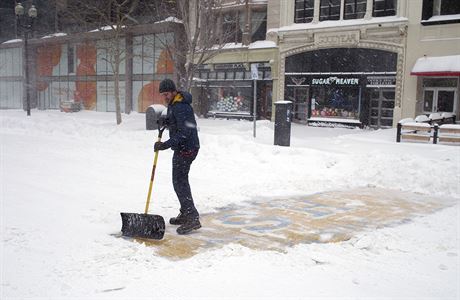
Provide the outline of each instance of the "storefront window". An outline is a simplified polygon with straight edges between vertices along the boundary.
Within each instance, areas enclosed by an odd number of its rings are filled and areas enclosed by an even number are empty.
[[[423,109],[426,113],[436,112],[454,112],[455,108],[456,90],[452,88],[427,88],[424,90]]]
[[[350,119],[359,119],[360,95],[360,87],[338,86],[330,86],[312,87],[311,106],[311,117],[341,118]]]
[[[396,72],[397,53],[373,49],[347,48],[331,48],[305,52],[293,55],[286,58],[286,73],[296,72],[309,73],[346,72]]]
[[[222,72],[217,72],[217,79],[220,80],[224,80],[225,78],[225,72],[221,71]]]
[[[436,112],[455,112],[457,107],[456,99],[458,80],[457,78],[423,78],[423,85],[424,89],[423,94],[423,111],[427,113]]]
[[[208,77],[208,79],[213,80],[217,79],[216,78],[216,72],[209,72]]]
[[[249,85],[240,86],[236,86],[229,84],[221,84],[223,85],[210,86],[208,90],[209,94],[210,102],[210,112],[219,113],[239,113],[250,114],[250,109],[252,101],[252,87]]]
[[[200,80],[195,82],[196,86],[201,87],[206,96],[202,99],[203,107],[206,111],[207,116],[212,117],[222,117],[249,118],[253,115],[254,81],[251,76],[251,71],[248,71],[243,63],[229,63],[200,66],[200,73]],[[258,62],[258,75],[256,97],[257,101],[258,118],[270,118],[271,108],[271,92],[272,88],[271,81],[270,64],[267,62]],[[206,80],[206,73],[209,69],[209,73]],[[211,74],[217,74],[214,78]]]

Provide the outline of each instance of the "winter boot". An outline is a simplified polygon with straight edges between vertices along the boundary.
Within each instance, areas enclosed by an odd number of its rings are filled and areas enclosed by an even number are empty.
[[[184,213],[180,212],[177,217],[174,217],[170,218],[169,223],[172,225],[182,225],[186,223],[186,215]]]
[[[201,228],[201,224],[199,220],[199,217],[196,216],[192,217],[190,216],[186,218],[186,222],[177,228],[177,230],[176,230],[179,235],[183,235],[189,233],[194,230]]]

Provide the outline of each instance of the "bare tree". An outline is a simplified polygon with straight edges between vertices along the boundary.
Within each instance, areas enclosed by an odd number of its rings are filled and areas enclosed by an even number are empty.
[[[219,25],[222,19],[222,11],[219,0],[177,0],[173,1],[160,1],[155,8],[157,12],[164,16],[168,15],[172,16],[165,21],[176,22],[180,22],[184,28],[182,33],[176,32],[176,41],[174,45],[168,44],[164,45],[173,57],[176,64],[176,69],[180,78],[180,84],[182,88],[189,91],[193,85],[194,77],[197,67],[204,64],[220,53],[227,43],[236,33],[236,28],[223,28]]]
[[[86,28],[97,27],[102,39],[98,44],[99,53],[104,52],[104,56],[98,56],[98,60],[106,60],[114,77],[114,90],[117,125],[121,123],[120,95],[119,89],[120,83],[120,66],[128,59],[127,46],[123,44],[125,40],[125,35],[130,26],[157,21],[162,22],[174,22],[175,26],[160,26],[164,29],[163,40],[163,46],[174,60],[176,71],[180,78],[179,85],[186,90],[190,90],[192,86],[195,72],[197,67],[206,63],[223,49],[230,36],[235,35],[235,31],[217,26],[222,18],[222,12],[219,5],[220,0],[163,0],[151,1],[129,0],[107,0],[103,1],[85,0],[69,0],[74,6],[67,9],[70,16],[79,23],[85,24]],[[171,27],[180,28],[174,31],[175,42],[171,43],[170,38]],[[126,105],[126,110],[130,109]]]
[[[101,34],[101,40],[98,44],[98,59],[107,62],[114,79],[114,90],[116,121],[119,125],[122,121],[121,112],[120,89],[120,76],[122,63],[128,59],[125,42],[125,33],[129,26],[137,23],[136,19],[131,16],[139,7],[139,0],[107,0],[103,1],[85,0],[81,0],[72,3],[67,9],[67,12],[71,18],[86,25],[86,27],[95,26],[97,31]],[[124,111],[129,113],[130,108],[127,104]]]

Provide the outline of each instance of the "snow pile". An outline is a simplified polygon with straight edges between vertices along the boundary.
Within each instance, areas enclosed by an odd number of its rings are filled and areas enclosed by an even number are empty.
[[[171,17],[167,17],[166,19],[155,22],[155,24],[163,23],[168,22],[183,24],[183,21],[175,17],[169,16]]]
[[[418,59],[417,60],[412,70],[412,73],[440,72],[460,72],[460,55],[450,55],[452,56],[429,57],[425,56]]]
[[[143,212],[153,158],[153,146],[158,132],[145,130],[145,115],[136,113],[125,115],[121,126],[115,126],[115,114],[83,111],[71,114],[33,110],[30,118],[22,111],[0,111],[1,177],[2,299],[44,298],[51,299],[130,299],[144,297],[159,299],[184,298],[272,299],[328,297],[373,298],[423,298],[450,299],[459,297],[459,204],[455,205],[428,216],[422,216],[403,225],[362,233],[346,242],[326,244],[302,244],[289,249],[286,253],[252,250],[233,243],[217,250],[209,250],[185,260],[173,261],[157,256],[151,247],[114,237],[120,231],[120,211]],[[266,121],[257,122],[257,139],[252,138],[252,122],[222,120],[198,119],[202,147],[190,173],[191,187],[200,213],[211,213],[221,207],[267,196],[300,196],[325,191],[371,186],[431,195],[434,199],[453,198],[458,202],[460,195],[460,147],[428,144],[396,143],[396,129],[371,131],[358,129],[309,127],[296,124],[292,126],[291,147],[273,146],[273,123]],[[171,184],[171,151],[163,151],[159,156],[150,211],[168,218],[178,213],[178,203]]]
[[[387,24],[395,25],[391,23],[407,23],[408,19],[404,17],[390,16],[385,17],[376,17],[368,19],[352,19],[348,20],[332,21],[323,21],[316,23],[296,23],[291,25],[285,26],[278,28],[272,28],[267,30],[267,33],[274,32],[286,32],[298,30],[304,30],[325,28],[336,27],[359,26],[365,25],[380,24],[384,26]]]
[[[17,43],[22,42],[22,39],[11,39],[13,40],[8,40],[2,43],[4,44],[13,43]]]
[[[55,33],[53,34],[47,35],[42,37],[42,39],[44,39],[56,37],[60,37],[67,36],[67,33]]]

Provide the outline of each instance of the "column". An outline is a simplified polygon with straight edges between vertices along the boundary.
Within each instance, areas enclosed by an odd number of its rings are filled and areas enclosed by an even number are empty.
[[[312,23],[317,23],[319,22],[320,8],[320,0],[315,0],[314,5],[314,15]]]
[[[365,19],[367,20],[372,18],[373,4],[373,0],[367,0],[366,8],[366,12],[364,18]]]

